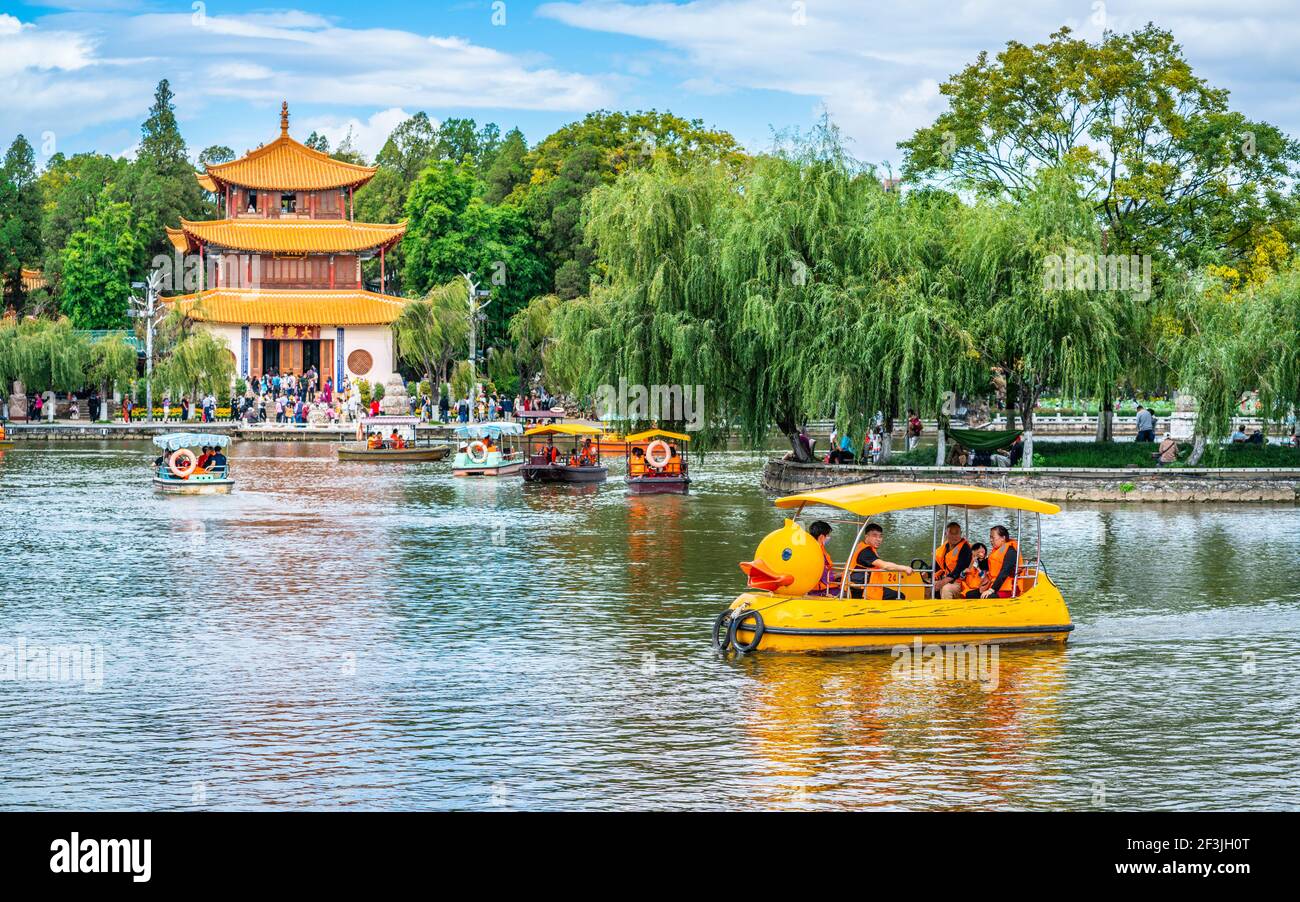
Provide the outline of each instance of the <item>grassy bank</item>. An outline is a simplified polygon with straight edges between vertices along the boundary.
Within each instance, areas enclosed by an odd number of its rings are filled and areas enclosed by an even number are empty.
[[[1131,466],[1146,467],[1154,466],[1152,455],[1158,444],[1123,441],[1100,444],[1091,442],[1059,442],[1034,440],[1034,465],[1047,467],[1122,468]],[[1208,447],[1199,465],[1205,467],[1252,468],[1300,468],[1300,449],[1269,445],[1236,444]],[[931,446],[892,455],[891,465],[906,466],[930,466],[934,464],[935,449]],[[1178,466],[1185,466],[1191,446],[1183,445]]]

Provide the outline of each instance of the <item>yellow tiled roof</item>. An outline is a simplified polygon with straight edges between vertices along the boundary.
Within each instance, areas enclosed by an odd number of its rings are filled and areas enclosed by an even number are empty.
[[[228,185],[261,190],[303,191],[331,189],[362,185],[373,177],[378,167],[364,166],[336,160],[293,139],[285,132],[279,138],[233,161],[206,165],[206,175],[218,186]]]
[[[195,175],[200,187],[204,190],[211,193],[217,193],[219,190],[217,183],[208,175],[204,173],[197,173],[196,171]]]
[[[221,324],[345,326],[390,324],[398,317],[405,303],[405,299],[361,290],[226,289],[222,288],[168,299],[168,303],[178,306],[181,311],[194,320]]]
[[[293,221],[224,219],[204,222],[181,221],[180,229],[167,228],[168,237],[177,249],[183,252],[195,251],[200,241],[211,246],[258,253],[338,253],[370,250],[399,241],[406,231],[406,223],[390,224],[359,223],[343,220],[309,220]]]

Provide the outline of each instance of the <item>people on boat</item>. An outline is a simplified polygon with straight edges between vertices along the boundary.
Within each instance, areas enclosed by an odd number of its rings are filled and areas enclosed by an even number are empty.
[[[971,546],[962,534],[961,525],[954,521],[946,524],[944,541],[934,550],[934,569],[932,585],[937,596],[950,583],[960,581],[970,565],[971,557]]]
[[[371,450],[377,450],[383,448],[383,439],[378,431],[374,431],[369,434],[367,441],[367,447]]]
[[[809,525],[808,532],[818,543],[823,559],[822,573],[816,588],[808,593],[811,595],[838,595],[840,585],[834,564],[826,546],[833,529],[826,521],[818,520]]]
[[[212,460],[214,449],[204,445],[201,449],[201,453],[197,460],[195,468],[196,473],[206,472]]]
[[[872,574],[878,572],[891,572],[907,575],[913,574],[914,570],[909,566],[891,562],[879,557],[879,551],[883,542],[883,527],[873,522],[866,526],[863,539],[855,549],[849,576],[852,598],[863,598],[864,589]],[[889,600],[897,600],[903,597],[901,593],[892,588],[882,588],[882,598]]]
[[[216,472],[224,472],[227,466],[227,459],[220,448],[214,448],[209,463],[209,470]]]
[[[644,449],[640,447],[634,447],[631,451],[631,455],[629,467],[629,475],[633,477],[640,477],[646,475],[647,468]]]
[[[405,447],[405,443],[394,427],[388,439],[388,445],[390,449],[397,450],[403,449]]]
[[[1017,542],[1011,539],[1007,527],[999,524],[990,529],[990,549],[988,557],[988,585],[981,590],[981,598],[1009,598],[1013,596],[1016,586],[1016,576],[1019,564]]]
[[[588,437],[584,439],[578,458],[578,466],[594,466],[596,461],[596,453],[591,438]]]
[[[975,543],[970,546],[970,565],[960,574],[959,578],[945,584],[941,592],[942,598],[951,600],[957,598],[975,599],[980,597],[981,589],[987,577],[987,567],[988,547],[983,543]]]

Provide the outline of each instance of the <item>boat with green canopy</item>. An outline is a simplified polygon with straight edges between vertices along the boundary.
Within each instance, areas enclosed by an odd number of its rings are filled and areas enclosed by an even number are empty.
[[[154,474],[152,480],[155,491],[164,494],[202,495],[228,494],[233,490],[234,482],[230,475],[229,463],[224,450],[230,442],[229,435],[208,433],[177,432],[155,436],[153,442],[162,452],[153,463]]]

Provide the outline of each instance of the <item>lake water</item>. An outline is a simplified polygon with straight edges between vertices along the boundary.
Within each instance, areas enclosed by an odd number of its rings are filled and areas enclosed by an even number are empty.
[[[711,620],[744,586],[738,564],[781,519],[758,487],[761,455],[713,454],[695,469],[691,496],[627,497],[616,468],[609,483],[589,493],[520,482],[454,480],[446,464],[338,464],[330,444],[237,444],[231,457],[239,487],[231,497],[157,497],[149,488],[150,445],[56,443],[0,453],[0,645],[11,648],[9,678],[0,682],[0,807],[48,809],[643,809],[968,809],[1292,809],[1300,807],[1300,509],[1294,506],[1073,506],[1044,522],[1045,561],[1068,601],[1077,627],[1067,647],[1001,649],[996,684],[896,679],[891,656],[719,658],[709,646]],[[90,666],[74,681],[13,664],[18,649],[90,646]],[[887,518],[887,558],[929,556],[931,514],[919,511]],[[983,536],[991,522],[975,513],[971,528]]]

